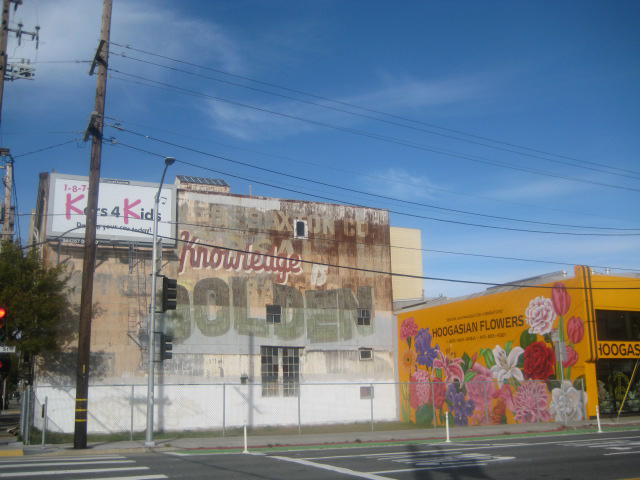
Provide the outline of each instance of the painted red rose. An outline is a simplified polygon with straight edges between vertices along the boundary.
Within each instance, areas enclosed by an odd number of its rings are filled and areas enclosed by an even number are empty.
[[[525,379],[549,380],[549,378],[554,372],[555,357],[553,349],[546,346],[545,342],[539,341],[533,343],[526,348],[524,352],[524,375]]]

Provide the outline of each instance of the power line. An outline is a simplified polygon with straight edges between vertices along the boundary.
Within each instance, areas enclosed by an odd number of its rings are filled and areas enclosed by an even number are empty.
[[[576,262],[567,261],[563,262],[546,260],[511,257],[472,253],[410,247],[389,244],[389,248],[454,255],[467,256],[534,263],[566,266],[580,264]],[[226,227],[198,223],[186,222],[170,222],[161,220],[159,223],[164,224],[174,224],[182,226],[186,226],[206,228],[210,230],[215,230],[228,231],[252,234],[267,234],[272,237],[283,237],[290,238],[291,233],[286,233],[274,232],[269,230]],[[331,237],[313,234],[312,240],[317,241],[329,242],[343,244],[351,244],[369,246],[387,246],[384,244],[365,242],[345,242]],[[640,272],[640,270],[606,265],[589,265],[594,268],[633,272]],[[65,213],[56,214],[50,213],[43,216],[51,217],[68,215]],[[16,216],[32,216],[32,213],[20,213]],[[71,214],[72,217],[83,217],[85,214]]]
[[[639,171],[628,170],[557,154],[519,145],[472,134],[458,130],[452,129],[429,123],[372,109],[294,89],[271,83],[265,82],[248,77],[230,73],[225,71],[177,59],[125,45],[110,42],[114,45],[156,57],[233,77],[259,84],[337,104],[360,110],[435,128],[453,133],[464,135],[469,137],[492,142],[498,144],[555,157],[633,174],[640,175]],[[121,54],[122,57],[156,65],[176,70],[174,68],[157,64]],[[509,150],[501,149],[521,155],[527,155],[525,153]],[[450,136],[449,138],[468,142],[468,140]],[[499,148],[494,146],[477,143],[490,148]],[[273,95],[278,95],[269,91],[258,90]],[[549,161],[555,161],[543,157],[533,156]],[[192,72],[179,70],[189,74],[198,75]],[[245,88],[251,88],[244,85],[232,83]],[[312,103],[325,108],[331,108],[324,105]],[[285,97],[300,101],[305,101],[292,97]],[[205,77],[218,81],[224,81],[210,77]],[[376,120],[383,121],[374,117],[366,117]],[[346,111],[346,113],[358,115],[352,112]],[[439,135],[435,132],[427,132]],[[567,164],[574,166],[580,165]]]
[[[119,129],[118,130],[161,143],[186,150],[195,153],[241,165],[267,172],[333,188],[366,195],[385,200],[390,200],[412,205],[440,210],[453,213],[471,215],[507,221],[514,221],[533,224],[553,226],[569,228],[578,228],[604,230],[627,231],[637,232],[639,229],[622,229],[607,227],[600,227],[560,224],[511,218],[465,211],[394,198],[378,194],[374,194],[346,187],[342,187],[294,175],[281,172],[263,167],[252,165],[248,163],[213,154],[164,140],[153,137],[112,125],[105,125]],[[186,164],[199,167],[199,165],[193,164],[183,161],[178,161]],[[119,144],[132,148],[138,148],[119,142]],[[632,235],[639,235],[640,233],[635,233]]]
[[[407,186],[422,188],[426,190],[433,190],[450,194],[485,200],[512,205],[522,206],[562,213],[579,214],[608,219],[623,220],[628,221],[628,219],[623,219],[614,217],[547,207],[520,202],[516,202],[462,192],[436,187],[431,185],[427,186],[416,183],[397,180],[396,179],[377,176],[319,163],[312,162],[270,153],[230,144],[176,132],[107,116],[104,118],[116,122],[113,128],[118,128],[124,123],[164,133],[175,136],[212,144],[273,158],[275,158],[297,163],[354,175],[364,178]]]
[[[476,141],[469,140],[408,125],[346,110],[300,99],[293,97],[272,92],[200,74],[128,56],[124,54],[115,54],[127,59],[134,60],[143,63],[168,69],[174,71],[207,79],[279,97],[292,100],[326,109],[364,118],[405,128],[448,138],[460,141],[529,157],[570,166],[633,179],[640,180],[640,178],[627,174],[611,172],[603,169],[580,165],[563,161],[550,159],[541,156],[492,145]]]
[[[165,87],[165,90],[179,92],[183,94],[205,98],[215,101],[274,115],[306,123],[389,143],[448,156],[467,160],[483,164],[496,166],[508,169],[530,173],[582,183],[637,192],[640,192],[640,189],[576,178],[517,166],[487,159],[480,157],[427,146],[365,131],[335,125],[294,115],[287,114],[214,96],[132,74],[109,68],[109,71],[117,73]],[[154,86],[117,77],[110,77],[116,80],[126,81],[148,87]]]
[[[349,266],[330,263],[300,259],[296,260],[304,264],[323,266],[378,275],[383,275],[425,280],[481,285],[493,287],[498,286],[523,288],[546,289],[554,288],[552,286],[548,286],[521,284],[516,282],[510,283],[499,283],[456,279],[405,274]],[[158,235],[161,238],[179,243],[185,243],[201,247],[206,247],[243,254],[258,255],[262,257],[271,259],[282,260],[282,257],[266,253],[216,245],[199,241],[188,241],[177,237],[163,236]],[[640,287],[595,287],[589,286],[588,288],[594,290],[640,290]],[[47,242],[59,241],[65,237],[63,236],[74,228],[52,239],[48,239]],[[567,286],[567,290],[579,290],[583,291],[585,287],[573,287]],[[99,226],[102,228],[116,228],[121,231],[123,229],[111,226]],[[137,232],[148,235],[152,234],[145,232]]]

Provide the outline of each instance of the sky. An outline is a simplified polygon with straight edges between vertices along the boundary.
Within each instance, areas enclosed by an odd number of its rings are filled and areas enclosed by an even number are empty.
[[[573,275],[573,265],[581,264],[614,274],[640,274],[640,1],[428,1],[334,0],[300,1],[113,0],[110,53],[101,177],[159,183],[165,155],[177,158],[166,179],[171,184],[176,174],[225,179],[232,193],[366,206],[390,210],[391,225],[421,230],[425,297],[453,297],[485,290],[483,283],[498,284],[563,270]],[[27,32],[40,25],[38,49],[31,37],[9,38],[9,62],[28,60],[36,67],[35,80],[5,82],[0,141],[14,156],[15,190],[20,236],[27,239],[30,212],[35,208],[39,172],[89,175],[90,143],[82,140],[95,100],[96,76],[87,74],[100,39],[102,0],[25,0],[11,16],[12,29],[21,20]]]

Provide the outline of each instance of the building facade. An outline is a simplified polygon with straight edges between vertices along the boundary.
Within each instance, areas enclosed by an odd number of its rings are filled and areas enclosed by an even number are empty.
[[[596,405],[602,414],[640,413],[640,385],[637,368],[640,355],[640,277],[597,274],[587,267],[576,267],[574,276],[570,277],[564,272],[513,283],[521,286],[496,287],[479,294],[428,307],[422,306],[398,313],[399,374],[402,385],[399,392],[401,417],[406,421],[441,425],[448,413],[456,424],[524,423],[550,421],[563,423],[596,416]]]
[[[101,179],[98,224],[98,244],[93,297],[91,385],[141,385],[146,383],[151,263],[151,230],[154,212],[159,215],[159,235],[162,241],[160,273],[178,281],[177,310],[156,315],[156,330],[173,336],[173,358],[157,364],[162,394],[170,398],[166,405],[178,405],[175,396],[190,397],[190,410],[175,412],[166,428],[200,428],[207,401],[192,400],[202,396],[202,385],[252,385],[252,412],[269,411],[278,400],[288,409],[287,398],[301,397],[300,384],[342,384],[320,401],[318,394],[302,400],[316,405],[316,423],[342,421],[350,416],[348,403],[363,401],[354,383],[393,382],[397,380],[391,272],[389,215],[386,210],[231,194],[225,181],[178,176],[174,186],[163,186],[158,213],[152,210],[157,185]],[[42,173],[33,241],[44,241],[43,257],[47,263],[66,263],[73,270],[72,281],[76,287],[73,304],[79,304],[83,253],[82,242],[86,178]],[[41,385],[55,385],[73,379],[75,360],[69,352],[69,372],[40,367],[36,380]],[[382,418],[395,419],[397,410],[395,387],[378,391]],[[252,420],[256,425],[277,423],[273,416],[253,414]],[[134,424],[143,421],[143,412],[135,412]],[[233,408],[233,400],[226,399],[226,408]]]

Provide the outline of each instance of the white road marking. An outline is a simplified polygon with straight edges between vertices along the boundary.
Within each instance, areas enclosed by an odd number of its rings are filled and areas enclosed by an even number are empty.
[[[0,478],[7,477],[24,477],[31,476],[54,475],[89,473],[125,472],[136,470],[149,470],[149,467],[129,467],[127,468],[112,468],[90,469],[66,470],[31,471],[23,472],[0,473]]]
[[[306,460],[286,457],[273,456],[270,458],[274,458],[285,461],[295,463],[339,473],[350,475],[370,480],[393,480],[388,477],[384,477],[373,473],[358,472],[350,469],[317,463]]]
[[[135,463],[135,460],[110,460],[88,461],[78,461],[72,462],[63,460],[51,462],[49,458],[49,462],[41,462],[33,465],[42,466],[60,466],[83,465],[112,464],[116,464]],[[0,469],[18,468],[22,468],[26,467],[24,463],[17,464],[6,464],[0,465]]]

